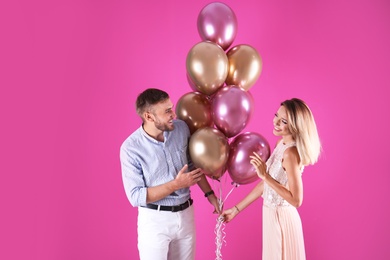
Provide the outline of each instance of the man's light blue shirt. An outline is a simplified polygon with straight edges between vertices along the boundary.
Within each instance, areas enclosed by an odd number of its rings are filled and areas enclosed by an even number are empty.
[[[126,139],[121,146],[120,151],[120,156],[122,171],[122,176],[126,194],[130,202],[134,207],[146,205],[146,200],[147,188],[164,184],[175,179],[178,173],[185,164],[189,164],[189,170],[193,167],[188,155],[188,143],[190,136],[189,128],[184,121],[178,120],[174,120],[174,130],[164,132],[164,142],[158,141],[148,135],[141,126]],[[182,204],[190,198],[190,188],[183,188],[152,204],[170,206]]]

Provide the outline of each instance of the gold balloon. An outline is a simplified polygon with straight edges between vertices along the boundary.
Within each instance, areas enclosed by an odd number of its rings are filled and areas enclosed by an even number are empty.
[[[205,95],[198,92],[192,92],[184,95],[180,98],[177,104],[176,109],[176,114],[178,118],[186,122],[190,130],[191,134],[192,134],[197,130],[204,127],[208,126],[209,127],[213,126],[213,122],[211,112],[211,104],[209,98]]]
[[[187,73],[192,82],[196,87],[198,91],[206,95],[210,95],[216,92],[224,83],[226,79],[228,72],[228,59],[223,49],[215,43],[205,41],[207,42],[201,42],[192,47],[187,56],[186,65]]]
[[[227,55],[229,63],[229,68],[228,75],[226,81],[226,85],[235,85],[239,86],[247,91],[253,86],[259,77],[261,73],[262,67],[262,60],[260,56],[256,50],[252,47],[248,45],[242,44],[244,45],[238,45],[234,47],[227,52]]]
[[[219,179],[226,171],[226,164],[228,160],[229,154],[229,147],[228,140],[223,133],[216,129],[210,127],[206,127],[196,131],[190,138],[189,146],[189,150],[191,158],[194,164],[197,168],[201,168],[205,173],[208,176],[215,179]]]

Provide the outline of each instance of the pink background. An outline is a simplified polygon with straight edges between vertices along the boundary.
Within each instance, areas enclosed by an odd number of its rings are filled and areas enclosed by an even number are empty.
[[[211,1],[146,1],[106,0],[16,1],[0,2],[0,40],[1,190],[0,259],[137,259],[136,234],[137,209],[130,206],[123,189],[119,158],[119,148],[123,140],[141,124],[134,110],[135,96],[149,86],[168,90],[174,103],[184,94],[191,91],[186,79],[185,59],[190,48],[201,40],[197,32],[196,21],[200,10]],[[249,44],[259,52],[264,62],[262,74],[251,90],[255,101],[254,116],[244,131],[255,131],[265,136],[273,148],[276,140],[272,133],[272,117],[282,100],[298,96],[310,105],[315,116],[324,148],[322,158],[316,166],[306,168],[303,176],[305,192],[304,205],[299,209],[303,222],[308,259],[390,259],[388,244],[390,231],[389,217],[389,138],[390,36],[390,1],[382,0],[341,1],[290,1],[226,0],[227,4],[234,10],[238,20],[237,36],[232,45]],[[225,227],[227,244],[222,248],[223,259],[261,259],[261,199]],[[215,259],[215,215],[198,188],[193,187],[197,222],[198,238],[196,259]],[[232,206],[252,188],[251,184],[236,188],[225,203],[227,207]],[[225,177],[224,196],[230,189],[229,178]]]

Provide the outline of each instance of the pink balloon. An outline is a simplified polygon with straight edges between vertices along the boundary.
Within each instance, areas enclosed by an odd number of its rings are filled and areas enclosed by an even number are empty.
[[[253,182],[259,179],[255,169],[250,163],[250,157],[254,152],[258,153],[264,162],[269,159],[270,153],[270,149],[268,141],[264,137],[257,133],[251,132],[247,132],[237,136],[230,145],[229,157],[227,165],[228,171],[231,178],[235,183],[240,184],[248,184]]]
[[[229,138],[234,136],[241,132],[245,127],[251,118],[253,106],[253,98],[251,94],[243,89],[237,86],[226,86],[219,89],[213,98],[212,103],[212,114],[214,123],[218,129],[222,132]]]
[[[225,4],[218,2],[214,2],[205,6],[201,11],[198,16],[197,25],[199,34],[202,40],[206,40],[211,41],[216,43],[220,46],[225,50],[231,45],[234,40],[236,36],[237,30],[237,22],[236,15],[230,7]]]

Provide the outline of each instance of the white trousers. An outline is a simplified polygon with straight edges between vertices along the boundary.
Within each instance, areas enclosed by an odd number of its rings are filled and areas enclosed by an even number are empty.
[[[141,260],[195,260],[195,252],[196,234],[194,216],[194,208],[192,205],[185,210],[177,212],[161,211],[140,207],[138,207],[138,248]]]

